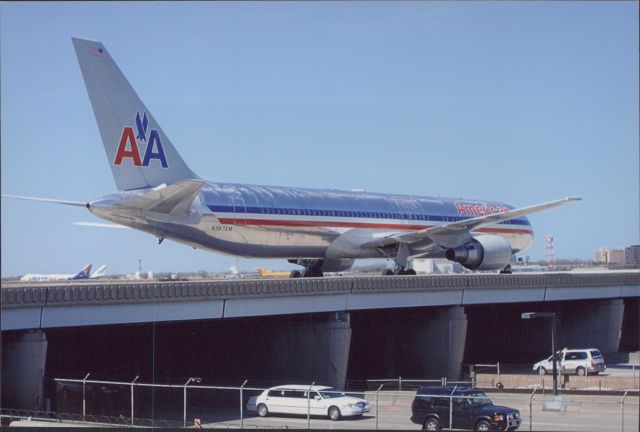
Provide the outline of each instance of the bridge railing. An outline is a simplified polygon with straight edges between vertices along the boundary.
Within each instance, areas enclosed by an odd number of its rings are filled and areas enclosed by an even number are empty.
[[[360,294],[390,292],[474,290],[507,288],[511,289],[585,287],[632,287],[636,289],[640,284],[640,272],[583,273],[515,274],[510,275],[484,274],[376,277],[354,277],[279,279],[246,279],[166,282],[154,281],[69,282],[62,284],[6,284],[1,287],[2,308],[58,306],[73,304],[106,304],[186,301],[268,297],[340,294]]]

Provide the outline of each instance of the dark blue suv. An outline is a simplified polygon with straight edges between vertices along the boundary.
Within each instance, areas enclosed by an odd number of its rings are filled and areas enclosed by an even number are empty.
[[[412,414],[411,421],[421,425],[423,430],[437,431],[442,428],[455,429],[463,429],[481,431],[504,430],[514,431],[520,426],[521,418],[517,409],[494,405],[482,390],[474,387],[461,387],[449,385],[436,387],[421,387],[417,392],[412,405]]]

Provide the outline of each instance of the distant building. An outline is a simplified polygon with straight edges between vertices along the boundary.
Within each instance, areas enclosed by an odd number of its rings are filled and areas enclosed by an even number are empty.
[[[624,265],[625,263],[625,249],[621,248],[616,248],[618,249],[610,249],[609,252],[609,263],[616,264]]]
[[[594,252],[594,262],[597,263],[608,263],[609,261],[609,249],[602,247],[601,248]]]
[[[613,249],[601,247],[600,249],[594,252],[594,260],[596,263],[615,264],[624,265],[628,262],[626,257],[628,248],[627,249],[621,248],[617,248]],[[640,250],[640,245],[636,246],[631,246],[631,248],[636,247]],[[640,251],[635,253],[640,254]]]
[[[633,265],[640,266],[640,245],[631,245],[625,249],[625,264],[629,265]]]

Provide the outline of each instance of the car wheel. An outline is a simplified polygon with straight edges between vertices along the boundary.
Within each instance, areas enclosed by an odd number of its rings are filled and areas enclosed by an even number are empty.
[[[257,414],[261,417],[267,417],[268,415],[268,409],[266,405],[264,404],[259,404],[257,408]]]
[[[331,421],[336,421],[340,419],[341,415],[339,408],[333,406],[329,408],[328,415],[329,419],[333,420]]]
[[[490,429],[490,423],[486,420],[480,420],[476,425],[475,431],[489,431]]]
[[[547,371],[546,370],[544,367],[540,366],[537,370],[539,374],[544,374],[542,375],[546,374]]]
[[[422,429],[422,430],[435,431],[439,431],[441,427],[439,421],[435,418],[428,418],[424,423]]]
[[[579,367],[575,369],[577,370],[576,371],[577,375],[582,376],[586,375],[586,371],[584,367]]]

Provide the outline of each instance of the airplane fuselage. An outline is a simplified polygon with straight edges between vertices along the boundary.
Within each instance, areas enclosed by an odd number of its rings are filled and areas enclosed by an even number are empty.
[[[482,215],[502,212],[512,209],[510,205],[491,201],[411,196],[349,191],[327,190],[206,182],[193,202],[189,212],[178,216],[132,208],[117,203],[148,191],[144,190],[114,193],[90,203],[89,209],[97,216],[156,235],[199,247],[238,256],[266,258],[363,258],[386,257],[384,251],[372,248],[334,251],[332,246],[337,238],[351,231],[361,239],[369,236],[373,239],[392,233],[420,230]],[[476,229],[475,234],[494,234],[502,237],[508,241],[514,253],[526,249],[533,240],[533,230],[527,218],[523,217]],[[424,245],[423,250],[433,256],[433,245]],[[412,255],[420,255],[421,249],[414,249]]]

